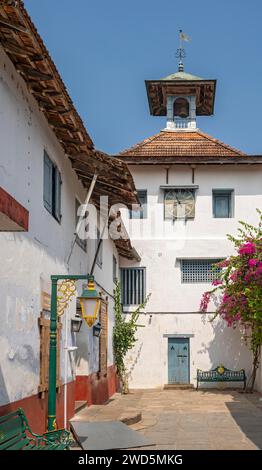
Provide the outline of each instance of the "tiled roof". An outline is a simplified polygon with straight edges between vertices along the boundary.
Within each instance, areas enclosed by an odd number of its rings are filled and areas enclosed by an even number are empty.
[[[244,153],[231,147],[216,139],[198,130],[190,132],[191,131],[169,131],[165,130],[153,136],[120,153],[118,157],[128,157],[128,161],[133,158],[136,159],[143,158],[143,160],[153,158],[160,158],[177,157],[183,159],[183,157],[210,157],[216,159],[226,157],[242,157],[247,155]]]
[[[92,141],[71,99],[59,73],[37,30],[21,0],[0,0],[0,45],[8,56],[16,69],[27,85],[29,92],[33,95],[48,123],[71,162],[74,169],[84,186],[88,189],[95,172],[99,173],[93,193],[93,199],[99,204],[101,195],[109,196],[109,205],[124,203],[130,207],[137,202],[136,191],[132,176],[124,162],[111,158],[106,154],[95,149]]]

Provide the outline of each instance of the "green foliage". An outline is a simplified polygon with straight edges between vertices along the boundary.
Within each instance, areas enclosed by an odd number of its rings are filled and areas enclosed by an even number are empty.
[[[128,321],[122,313],[121,294],[120,283],[117,281],[114,293],[115,324],[113,334],[113,344],[114,356],[117,372],[121,380],[124,393],[128,393],[128,378],[125,363],[125,358],[128,351],[133,348],[137,340],[135,336],[138,328],[145,326],[137,324],[141,312],[145,307],[150,297],[150,293],[145,300],[134,312],[130,313],[130,318]]]

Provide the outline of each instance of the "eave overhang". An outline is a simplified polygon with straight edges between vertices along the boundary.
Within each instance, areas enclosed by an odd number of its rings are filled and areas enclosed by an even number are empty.
[[[13,64],[16,70],[25,82],[29,91],[38,104],[40,110],[45,117],[49,126],[55,135],[65,154],[69,158],[76,173],[84,186],[88,189],[95,172],[99,174],[93,194],[93,201],[98,206],[100,201],[100,196],[109,196],[109,206],[116,204],[125,204],[129,207],[138,201],[132,176],[124,162],[96,150],[92,141],[72,101],[57,69],[21,0],[0,0],[0,43],[3,49]]]
[[[262,164],[262,156],[230,157],[221,157],[217,158],[211,157],[194,157],[196,156],[184,157],[184,156],[180,158],[176,156],[177,157],[142,157],[138,156],[126,157],[118,157],[121,159],[128,165],[192,165],[190,166],[199,165],[224,165],[222,164],[231,165],[258,165]]]
[[[214,114],[214,109],[216,85],[216,80],[211,79],[209,80],[145,80],[149,105],[150,114],[156,116],[167,116],[167,95],[196,95],[196,114],[200,116],[209,116]]]
[[[109,229],[111,239],[112,239],[115,245],[119,255],[127,259],[139,262],[141,261],[141,257],[133,246],[132,246],[130,238],[121,217],[121,213],[122,212],[118,211],[111,214],[109,221],[110,231]],[[111,223],[117,221],[113,224]]]

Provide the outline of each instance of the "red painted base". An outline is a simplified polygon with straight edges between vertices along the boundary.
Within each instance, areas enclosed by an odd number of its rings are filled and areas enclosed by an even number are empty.
[[[105,403],[111,396],[119,390],[119,381],[114,366],[108,367],[107,375],[99,377],[99,374],[94,373],[89,376],[77,376],[75,382],[68,383],[67,415],[69,420],[75,415],[74,411],[75,401],[82,400],[87,401],[88,405]],[[46,431],[47,421],[48,397],[46,393],[46,397],[42,399],[37,395],[31,396],[23,399],[0,407],[0,416],[7,414],[20,408],[23,409],[28,419],[29,424],[33,432],[41,434]],[[64,415],[64,385],[57,397],[57,428],[64,428],[63,416]]]
[[[94,373],[88,376],[77,376],[76,379],[75,394],[76,400],[82,401],[83,400],[87,401],[89,406],[93,404],[102,404],[106,402],[111,396],[119,390],[119,381],[117,376],[116,371],[114,366],[110,366],[107,371],[107,376],[101,376],[100,377],[98,373]]]
[[[19,401],[14,402],[0,407],[0,416],[4,415],[16,410],[18,408],[22,408],[26,415],[30,426],[33,432],[41,434],[46,431],[47,421],[47,402],[48,398],[47,393],[44,399],[39,398],[39,395],[30,396]],[[68,399],[67,402],[67,411],[68,419],[72,418],[74,414],[75,392],[75,382],[70,382],[67,386]],[[63,419],[64,413],[64,387],[62,387],[60,392],[57,396],[57,425],[59,429],[64,427]]]

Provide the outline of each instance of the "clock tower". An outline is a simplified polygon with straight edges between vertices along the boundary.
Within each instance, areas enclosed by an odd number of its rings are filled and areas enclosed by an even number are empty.
[[[184,72],[184,65],[182,60],[184,56],[184,49],[180,48],[178,52],[180,60],[177,72],[158,80],[145,80],[149,105],[151,115],[158,116],[167,116],[166,126],[166,130],[179,131],[191,131],[197,128],[197,116],[209,116],[214,114],[214,107],[216,84],[216,80],[212,79],[206,79]]]

